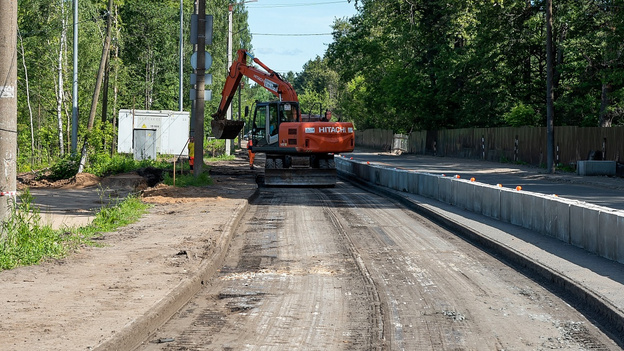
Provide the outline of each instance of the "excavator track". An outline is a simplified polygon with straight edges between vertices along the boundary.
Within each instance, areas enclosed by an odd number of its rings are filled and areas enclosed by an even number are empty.
[[[337,175],[333,156],[321,158],[311,162],[311,158],[306,156],[293,157],[286,160],[278,155],[271,155],[266,158],[264,172],[263,185],[271,187],[335,187]]]
[[[282,187],[286,187],[290,186],[295,187],[334,187],[336,183],[336,169],[299,168],[295,168],[269,169],[265,168],[264,177],[264,186]]]

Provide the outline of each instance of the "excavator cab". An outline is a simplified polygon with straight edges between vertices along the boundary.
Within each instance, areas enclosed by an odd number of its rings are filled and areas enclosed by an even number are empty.
[[[257,102],[252,125],[252,135],[253,143],[259,147],[266,146],[272,146],[277,147],[279,136],[279,126],[285,122],[297,122],[299,119],[299,106],[297,102],[272,101],[270,102]]]

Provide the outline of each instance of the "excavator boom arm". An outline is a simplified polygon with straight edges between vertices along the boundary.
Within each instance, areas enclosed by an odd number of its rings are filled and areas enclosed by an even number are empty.
[[[238,59],[231,65],[222,94],[222,98],[220,104],[216,113],[211,116],[216,120],[224,120],[226,112],[240,84],[242,77],[245,76],[259,84],[282,100],[291,101],[298,101],[297,95],[290,83],[286,81],[276,72],[272,70],[265,65],[258,59],[242,48],[238,53]],[[253,61],[263,68],[266,72],[247,64],[247,56],[251,57]]]

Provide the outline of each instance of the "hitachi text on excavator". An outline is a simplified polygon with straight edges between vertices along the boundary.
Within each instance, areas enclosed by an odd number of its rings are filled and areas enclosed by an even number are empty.
[[[226,111],[231,102],[243,76],[248,77],[274,94],[279,100],[267,102],[256,102],[251,131],[251,138],[253,142],[252,152],[266,154],[264,184],[271,186],[334,186],[336,182],[336,172],[333,154],[354,151],[354,130],[351,122],[332,121],[329,113],[316,115],[302,114],[297,95],[292,85],[244,49],[240,49],[236,60],[230,68],[222,94],[222,99],[211,123],[213,135],[220,139],[234,139],[244,126],[242,121],[225,120]],[[263,69],[263,71],[247,63],[248,57]]]

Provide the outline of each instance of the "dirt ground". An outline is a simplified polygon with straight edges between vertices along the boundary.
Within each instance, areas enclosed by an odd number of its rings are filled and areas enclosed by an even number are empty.
[[[105,233],[99,238],[97,247],[83,247],[65,259],[51,260],[40,265],[0,272],[0,329],[3,350],[87,350],[96,348],[136,321],[154,306],[166,302],[169,293],[180,286],[201,268],[199,262],[212,259],[216,252],[224,250],[233,220],[247,205],[248,198],[256,191],[254,171],[249,170],[245,158],[228,162],[210,164],[214,185],[204,187],[176,188],[160,185],[142,190],[142,200],[154,206],[138,222],[111,233]],[[53,217],[80,218],[77,222],[65,221],[58,226],[87,222],[95,209],[108,201],[122,197],[134,188],[144,188],[138,175],[126,175],[103,179],[85,174],[71,181],[56,183],[46,183],[22,177],[19,182],[29,186],[38,203],[44,207],[41,212]]]
[[[40,184],[31,188],[32,193],[50,191],[37,199],[51,217],[81,218],[81,214],[92,215],[94,209],[106,202],[121,198],[135,187],[142,189],[143,200],[154,205],[149,214],[134,224],[101,236],[98,247],[84,247],[66,259],[48,261],[41,265],[0,272],[0,332],[2,336],[1,350],[54,350],[129,349],[111,346],[111,341],[126,338],[125,331],[138,324],[153,307],[166,304],[174,293],[207,264],[216,261],[216,257],[225,251],[233,234],[231,230],[239,215],[249,207],[248,200],[257,190],[253,171],[249,170],[246,159],[242,157],[232,162],[211,164],[213,186],[183,189],[161,185],[144,189],[139,175],[126,175],[105,179],[95,179],[91,174],[64,184]],[[403,308],[414,308],[423,302],[422,296],[408,299],[403,289],[395,290],[391,282],[396,273],[384,269],[424,256],[418,252],[411,258],[412,246],[396,258],[396,264],[388,260],[388,251],[398,251],[394,246],[380,245],[407,242],[400,231],[396,234],[394,228],[410,227],[395,225],[401,221],[378,223],[371,220],[379,217],[373,209],[382,208],[392,215],[396,206],[370,205],[370,194],[362,194],[356,207],[343,202],[337,210],[324,210],[330,206],[322,202],[310,212],[291,205],[302,213],[290,217],[279,208],[284,201],[270,193],[266,201],[273,212],[248,222],[269,230],[260,234],[259,243],[250,243],[245,259],[252,263],[296,265],[301,255],[292,252],[282,261],[272,258],[276,250],[290,250],[293,244],[277,244],[275,234],[286,222],[291,231],[300,233],[302,246],[311,260],[309,270],[321,279],[331,278],[336,271],[312,252],[314,248],[329,245],[330,239],[321,240],[315,245],[309,245],[310,236],[288,218],[307,218],[309,212],[327,213],[345,228],[353,227],[357,235],[352,241],[358,245],[365,245],[369,239],[359,236],[369,232],[374,234],[377,246],[357,248],[369,255],[376,270],[370,272],[390,292],[385,300],[386,311],[395,311],[408,317],[407,322],[391,319],[385,320],[391,340],[397,340],[411,350],[414,342],[403,337],[408,329],[428,324],[419,319],[434,318],[464,325],[465,309],[454,308],[463,305],[462,297],[449,297],[445,305],[426,315]],[[534,297],[532,290],[512,289],[509,306],[491,305],[488,313],[501,313],[504,321],[513,306],[521,306],[516,314],[520,317],[543,318],[542,306],[531,305],[537,315],[526,313],[520,300],[524,296]],[[319,289],[317,303],[311,306],[313,310],[322,304],[326,293],[331,293],[337,303],[360,295],[348,292],[336,293],[344,282],[331,281],[326,284],[309,284],[311,294]],[[336,334],[332,319],[321,320],[317,311],[305,316],[315,321],[337,340],[348,337],[356,340],[356,330]],[[224,324],[219,314],[214,314],[219,330],[231,332],[219,336],[226,347],[231,342],[225,339],[242,330],[238,324]],[[549,326],[550,334],[557,335],[558,325],[548,318],[541,324]],[[232,295],[226,286],[223,297],[224,309],[228,308]],[[263,295],[267,306],[279,311],[283,307],[281,302],[273,305],[267,302],[273,295]],[[544,348],[558,348],[554,339],[542,339]],[[457,271],[454,260],[448,258],[449,268],[440,276]],[[488,296],[499,297],[486,285],[478,285],[477,294],[485,288]],[[277,265],[275,280],[281,283],[284,278]],[[261,270],[258,277],[263,279],[274,270]],[[475,275],[482,275],[487,267],[478,266]],[[513,335],[515,330],[505,329],[501,336]],[[429,258],[433,265],[448,261]],[[322,220],[310,220],[311,226],[319,226]],[[369,222],[373,229],[364,231],[363,223]],[[243,287],[251,290],[263,281]],[[472,291],[473,283],[460,281]],[[522,324],[533,325],[534,321],[520,320]],[[459,257],[457,251],[444,249],[449,253]],[[340,261],[350,258],[340,253]],[[411,277],[409,272],[395,277]],[[333,230],[315,229],[327,234]],[[461,320],[455,318],[457,311],[461,313]],[[373,306],[378,306],[381,301],[373,301]],[[299,284],[292,281],[286,287]],[[428,288],[432,285],[416,282]],[[361,292],[361,296],[368,296],[369,292]],[[165,340],[170,334],[160,334]],[[303,202],[304,195],[295,199]],[[330,250],[331,255],[341,252]],[[62,221],[59,226],[70,224]],[[528,349],[540,349],[526,345]]]

